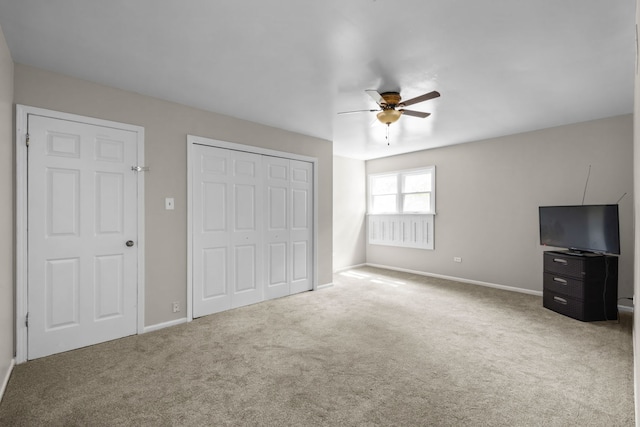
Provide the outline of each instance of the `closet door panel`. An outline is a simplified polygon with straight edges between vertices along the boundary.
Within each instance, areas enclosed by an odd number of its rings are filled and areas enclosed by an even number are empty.
[[[291,265],[290,259],[291,255],[290,240],[290,188],[289,179],[290,175],[289,160],[275,157],[264,156],[265,186],[265,193],[267,197],[265,212],[265,245],[266,267],[265,272],[266,280],[265,295],[266,299],[270,299],[289,295],[290,291]]]
[[[313,285],[313,256],[312,252],[313,228],[313,164],[308,162],[290,160],[290,192],[292,202],[290,206],[292,222],[290,230],[291,238],[292,256],[291,260],[292,264],[291,270],[290,293],[296,293],[311,290]]]
[[[263,229],[261,218],[263,207],[262,156],[250,153],[232,151],[233,167],[233,209],[231,214],[233,224],[231,236],[234,274],[231,289],[232,289],[231,302],[232,307],[238,307],[258,302],[264,300],[263,285],[264,281],[262,273],[263,267],[262,235]]]
[[[228,284],[234,280],[234,270],[230,268],[232,260],[229,251],[231,231],[229,220],[232,210],[230,205],[233,182],[231,171],[232,159],[228,150],[196,145],[195,144],[192,157],[194,190],[193,205],[193,255],[192,259],[193,285],[193,317],[199,317],[231,308],[231,294]]]

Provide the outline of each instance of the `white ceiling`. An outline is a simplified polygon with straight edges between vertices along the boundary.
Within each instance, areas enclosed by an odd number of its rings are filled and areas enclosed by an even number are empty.
[[[635,57],[635,0],[266,0],[224,1],[202,0],[0,0],[0,24],[15,62],[21,63],[144,94],[333,141],[335,155],[368,159],[633,112]],[[336,115],[341,111],[377,108],[365,90],[400,91],[405,100],[437,89],[443,96],[409,108],[433,113],[426,119],[404,116],[390,127],[390,145],[385,144],[385,126],[375,122],[375,113]]]

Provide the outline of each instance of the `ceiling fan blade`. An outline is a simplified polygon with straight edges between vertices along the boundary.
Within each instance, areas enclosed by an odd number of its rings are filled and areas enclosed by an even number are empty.
[[[374,90],[365,90],[365,91],[378,105],[382,106],[382,104],[386,102],[385,101],[378,91]]]
[[[426,112],[422,112],[411,110],[406,110],[402,109],[398,111],[400,111],[405,115],[422,118],[424,118],[428,117],[431,113]]]
[[[371,109],[369,110],[360,110],[348,111],[340,112],[336,113],[339,115],[343,114],[347,114],[363,112],[372,112],[381,111],[377,109]]]
[[[440,96],[440,93],[436,91],[432,91],[423,95],[413,98],[409,100],[400,102],[399,106],[407,106],[411,105],[432,99]]]

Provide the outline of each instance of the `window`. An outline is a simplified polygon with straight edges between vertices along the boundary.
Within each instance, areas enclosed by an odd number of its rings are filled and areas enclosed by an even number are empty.
[[[397,212],[398,177],[395,175],[375,175],[371,177],[371,211],[377,213],[393,213]]]
[[[435,181],[435,165],[423,168],[369,175],[368,244],[427,249],[434,249]]]
[[[435,214],[435,167],[431,166],[426,168],[388,173],[369,175],[369,214],[409,214],[413,213],[422,214]]]

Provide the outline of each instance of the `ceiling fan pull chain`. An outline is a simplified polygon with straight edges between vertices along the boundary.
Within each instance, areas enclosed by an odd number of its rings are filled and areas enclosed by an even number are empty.
[[[387,124],[386,135],[387,144],[389,147],[390,143],[389,136],[389,132],[390,124]]]

